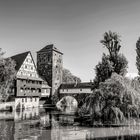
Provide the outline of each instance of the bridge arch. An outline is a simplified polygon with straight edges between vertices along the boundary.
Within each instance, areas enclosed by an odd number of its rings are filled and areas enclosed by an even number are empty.
[[[70,95],[66,96],[65,96],[60,99],[57,103],[56,106],[59,110],[63,111],[68,112],[76,111],[78,107],[78,103],[76,99],[72,96],[68,96]]]
[[[64,94],[60,93],[62,94],[59,94],[59,102],[63,97],[67,97],[68,96],[69,97],[70,96],[74,98],[77,102],[78,103],[78,107],[83,105],[83,103],[84,103],[87,96],[89,96],[89,94],[88,93],[84,93],[80,94],[82,93],[76,94],[78,93],[73,93],[67,94],[69,93]]]

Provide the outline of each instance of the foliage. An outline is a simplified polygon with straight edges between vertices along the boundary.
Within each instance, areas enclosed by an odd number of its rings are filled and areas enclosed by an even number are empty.
[[[58,94],[54,94],[54,96],[53,94],[51,98],[52,104],[55,104],[56,106],[56,104],[59,100]]]
[[[8,91],[11,85],[12,84],[15,77],[15,73],[16,73],[15,69],[15,65],[16,65],[14,61],[10,58],[4,59],[3,57],[3,53],[0,53],[0,89],[1,97],[0,101],[1,100],[7,101],[6,100],[8,97],[9,96]]]
[[[102,100],[102,96],[100,91],[99,90],[95,90],[94,93],[86,97],[85,102],[82,107],[78,110],[78,114],[81,116],[84,116],[86,114],[90,114],[90,115],[92,119],[92,120],[97,121],[98,121],[100,115],[101,118],[101,105],[100,107]]]
[[[106,32],[105,31],[103,40],[100,41],[103,45],[106,49],[107,47],[107,49],[109,52],[110,57],[112,57],[117,56],[119,52],[121,47],[120,42],[121,42],[120,37],[117,33],[109,31],[110,32]]]
[[[95,72],[96,76],[94,80],[94,87],[92,88],[97,88],[98,87],[100,82],[103,82],[111,76],[113,69],[111,62],[109,61],[109,57],[107,55],[103,54],[102,59],[102,61],[97,64],[95,68]]]
[[[69,70],[64,68],[63,71],[62,82],[65,83],[77,83],[75,82],[80,83],[81,81],[82,80],[78,77],[73,75]]]
[[[140,92],[140,85],[139,87],[140,83],[140,77],[135,77],[135,78],[131,80],[131,86],[138,92]]]
[[[98,91],[97,89],[95,90],[94,91],[93,95],[88,96],[84,105],[83,105],[85,113],[82,108],[81,113],[79,110],[79,114],[83,116],[85,115],[83,114],[90,114],[92,120],[95,121],[101,121],[101,123],[106,124],[120,124],[126,118],[134,117],[138,117],[139,116],[140,102],[140,95],[131,85],[131,81],[129,81],[124,77],[115,73],[113,73],[111,77],[103,82],[100,83]]]
[[[138,71],[139,76],[140,74],[140,37],[137,41],[136,46],[136,54],[137,52],[136,60],[136,64]]]
[[[104,35],[104,39],[100,41],[107,50],[108,50],[109,54],[103,54],[102,59],[102,61],[97,64],[95,68],[95,70],[96,76],[94,80],[94,84],[93,89],[99,87],[99,83],[102,82],[103,82],[107,79],[111,77],[112,73],[114,72],[123,76],[126,74],[127,70],[128,61],[127,60],[123,54],[119,53],[121,47],[120,42],[121,41],[119,35],[117,35],[117,33],[109,31],[107,34],[107,31]]]

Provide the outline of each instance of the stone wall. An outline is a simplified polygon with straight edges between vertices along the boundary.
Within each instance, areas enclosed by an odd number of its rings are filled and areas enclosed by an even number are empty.
[[[53,58],[52,59],[53,56],[51,51],[47,51],[45,52],[38,52],[37,55],[37,69],[40,76],[41,76],[48,82],[49,86],[53,87],[52,86],[52,66],[53,66],[52,62]]]
[[[62,74],[63,64],[62,53],[58,51],[57,50],[53,45],[49,45],[51,46],[47,46],[47,48],[42,51],[37,52],[37,67],[39,74],[40,75],[46,80],[51,88],[51,95],[53,95],[58,92],[59,91],[57,91],[62,82]]]

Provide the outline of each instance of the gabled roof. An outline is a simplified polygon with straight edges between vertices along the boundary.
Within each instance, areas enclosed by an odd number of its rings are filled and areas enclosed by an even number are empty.
[[[12,56],[11,59],[13,59],[16,63],[16,67],[14,68],[18,71],[23,63],[27,56],[30,52],[30,51],[22,53]]]
[[[31,57],[35,67],[36,71],[37,71],[37,70],[34,60],[30,51],[26,51],[28,52],[21,53],[10,57],[12,59],[16,62],[16,67],[15,68],[17,72],[18,72],[21,66],[24,62],[24,61],[29,53],[30,53]],[[40,76],[37,78],[32,77],[31,79],[33,80],[46,81],[41,77]],[[30,79],[30,77],[24,76],[17,76],[17,78],[24,79]]]
[[[52,50],[57,52],[61,54],[64,54],[62,52],[57,49],[54,45],[55,44],[50,44],[46,46],[37,52],[37,53],[41,52],[45,52],[51,50],[52,52]]]
[[[78,84],[74,83],[66,84],[62,84],[60,85],[60,89],[70,89],[83,88],[92,88],[92,86],[93,86],[91,82],[86,82],[82,83],[76,83]]]

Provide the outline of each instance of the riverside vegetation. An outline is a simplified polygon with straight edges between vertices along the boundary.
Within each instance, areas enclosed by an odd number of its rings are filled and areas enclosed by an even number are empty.
[[[95,125],[118,125],[125,124],[127,119],[128,120],[140,117],[140,87],[139,89],[140,82],[140,78],[136,77],[135,79],[131,80],[125,77],[125,75],[127,72],[128,62],[124,55],[120,53],[120,47],[121,49],[120,41],[121,43],[120,37],[117,33],[109,31],[104,34],[104,36],[103,40],[101,40],[102,45],[108,50],[108,54],[104,53],[102,57],[102,61],[97,64],[95,68],[95,71],[96,75],[93,84],[93,94],[87,97],[85,102],[82,106],[78,111],[78,113],[81,118],[87,115],[89,115],[90,124]],[[140,75],[140,38],[137,42],[136,47],[137,56],[136,63],[139,73]]]

